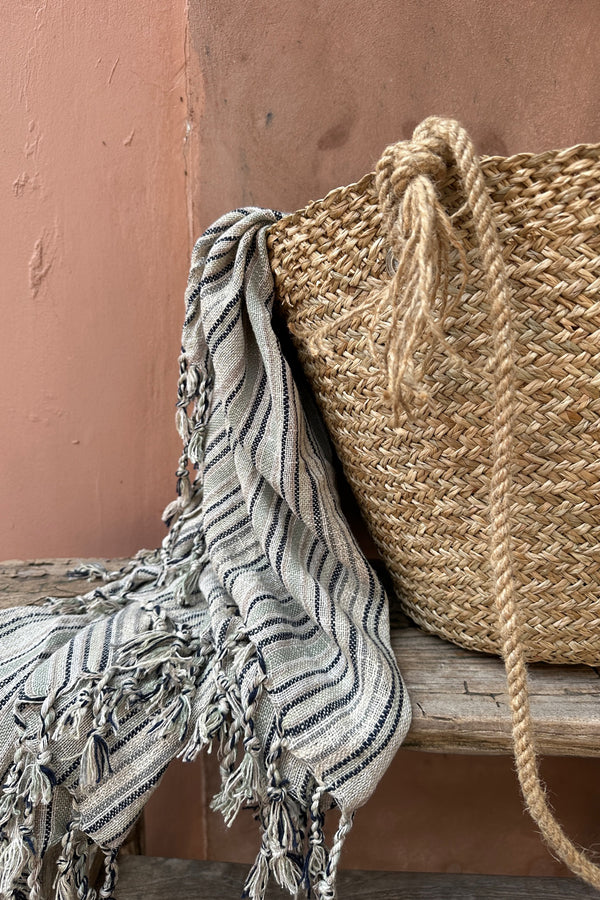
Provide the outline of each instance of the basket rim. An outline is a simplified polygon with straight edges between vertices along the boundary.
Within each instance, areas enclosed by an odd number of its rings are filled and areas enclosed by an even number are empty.
[[[534,169],[553,158],[559,163],[563,163],[572,156],[582,156],[584,152],[588,152],[592,155],[600,157],[600,142],[582,142],[563,148],[535,152],[531,151],[523,151],[507,156],[503,156],[499,154],[490,155],[482,154],[479,158],[484,168],[495,164],[499,166],[510,168],[520,165],[524,168]],[[312,200],[303,207],[286,214],[280,219],[268,227],[267,233],[272,242],[277,234],[283,232],[289,227],[294,225],[303,218],[308,218],[313,209],[330,206],[333,196],[341,196],[346,193],[364,194],[375,178],[375,172],[371,171],[362,176],[358,181],[332,188],[321,198]]]

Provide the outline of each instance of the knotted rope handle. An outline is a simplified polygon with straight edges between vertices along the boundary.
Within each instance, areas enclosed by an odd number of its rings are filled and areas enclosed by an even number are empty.
[[[540,777],[533,737],[522,626],[517,605],[511,542],[511,470],[514,412],[514,371],[511,317],[511,295],[505,265],[481,166],[467,132],[455,121],[431,116],[415,129],[412,140],[387,147],[376,169],[376,183],[383,222],[399,264],[389,288],[393,302],[392,326],[384,354],[389,376],[390,391],[395,414],[404,405],[403,388],[417,388],[412,371],[414,350],[427,327],[434,339],[443,340],[443,332],[432,316],[438,291],[447,284],[449,247],[455,246],[466,271],[466,259],[447,212],[443,209],[434,182],[445,173],[448,163],[455,164],[465,197],[463,212],[470,213],[490,305],[493,341],[491,366],[495,398],[494,428],[490,498],[490,555],[494,596],[512,715],[512,732],[517,773],[526,805],[549,847],[573,872],[595,887],[600,889],[600,870],[565,834],[550,809]]]

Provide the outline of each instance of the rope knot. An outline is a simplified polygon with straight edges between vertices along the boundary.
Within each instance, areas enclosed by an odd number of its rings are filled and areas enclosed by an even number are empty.
[[[267,787],[267,796],[271,802],[284,802],[287,796],[287,791],[283,785],[271,785]]]
[[[430,334],[427,361],[436,342],[442,343],[451,355],[455,355],[445,338],[443,326],[447,306],[451,248],[455,248],[463,274],[462,292],[466,280],[467,264],[465,252],[450,215],[443,206],[436,184],[446,174],[449,164],[455,164],[468,196],[466,185],[471,185],[476,174],[481,172],[471,141],[463,128],[452,120],[430,117],[415,129],[412,140],[400,142],[387,148],[376,168],[375,181],[384,230],[398,264],[392,280],[379,296],[377,319],[381,321],[385,311],[391,307],[391,324],[381,351],[371,339],[372,353],[381,357],[388,381],[388,398],[398,425],[401,412],[408,413],[426,400],[427,395],[421,386],[421,371],[415,371],[415,353],[426,334]],[[406,390],[411,394],[412,404],[405,401]],[[466,207],[473,208],[467,195]],[[482,175],[478,183],[485,190]]]
[[[455,359],[457,355],[445,337],[444,326],[447,307],[451,248],[455,250],[463,275],[459,296],[464,290],[468,269],[465,251],[451,217],[444,207],[436,183],[442,180],[450,165],[455,165],[458,179],[462,184],[466,202],[455,215],[467,210],[471,213],[480,245],[486,253],[491,249],[494,260],[494,280],[489,286],[493,306],[506,301],[505,274],[491,215],[491,202],[487,193],[480,165],[467,132],[454,120],[430,117],[415,129],[412,139],[389,146],[376,167],[375,181],[384,232],[397,263],[391,282],[371,293],[360,307],[353,306],[341,316],[315,330],[308,342],[308,350],[315,355],[324,351],[322,339],[372,310],[374,323],[368,334],[372,358],[381,364],[387,380],[387,398],[397,427],[403,412],[407,417],[427,400],[427,395],[422,386],[422,376],[436,343],[441,343]],[[416,352],[428,336],[427,354],[421,367],[416,366]],[[386,322],[386,329],[380,340],[375,339],[381,322]]]
[[[386,229],[391,232],[397,222],[405,195],[416,179],[427,179],[420,186],[426,190],[429,185],[443,177],[446,171],[449,157],[449,148],[445,143],[434,135],[424,135],[419,138],[416,131],[413,139],[391,145],[385,151],[377,166],[376,181],[379,197],[379,203]]]

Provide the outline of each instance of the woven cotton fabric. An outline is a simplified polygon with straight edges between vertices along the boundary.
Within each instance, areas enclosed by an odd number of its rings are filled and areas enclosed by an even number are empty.
[[[60,843],[54,890],[57,900],[113,898],[117,875],[117,850],[173,757],[189,760],[215,742],[220,749],[222,789],[212,802],[229,823],[243,805],[253,808],[259,824],[258,856],[245,885],[245,896],[262,899],[270,875],[293,894],[308,889],[314,897],[334,898],[337,861],[356,809],[367,800],[409,728],[410,706],[390,645],[387,601],[384,589],[359,548],[341,512],[325,436],[306,410],[272,324],[274,290],[264,233],[280,214],[247,208],[229,213],[208,229],[195,245],[188,284],[177,406],[183,450],[178,469],[178,498],[166,511],[170,531],[158,551],[141,551],[121,573],[105,573],[104,582],[85,596],[0,612],[0,898],[41,900],[43,859],[50,846]],[[324,812],[333,804],[341,810],[337,832],[329,850],[323,836]],[[104,885],[97,891],[88,880],[92,856],[99,847],[105,858]]]

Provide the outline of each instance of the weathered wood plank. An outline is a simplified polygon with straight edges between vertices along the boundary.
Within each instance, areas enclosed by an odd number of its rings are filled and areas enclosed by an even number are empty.
[[[412,699],[413,723],[404,746],[430,751],[480,753],[510,753],[512,749],[510,713],[506,691],[506,677],[503,662],[498,658],[462,649],[413,627],[393,630],[391,642]],[[537,746],[542,754],[592,757],[600,755],[600,676],[595,668],[587,666],[559,666],[547,664],[536,664],[529,667],[530,698]]]
[[[338,893],[341,900],[451,900],[553,900],[590,900],[599,896],[595,890],[571,878],[527,877],[351,871],[343,871],[339,873]],[[126,857],[120,865],[121,872],[115,900],[232,900],[239,897],[247,870],[245,866],[227,863],[138,857]],[[267,893],[268,900],[289,900],[290,895],[274,887]]]
[[[26,561],[18,560],[11,560],[0,562],[0,608],[34,603],[46,596],[72,596],[90,591],[94,587],[94,583],[85,578],[71,578],[67,573],[78,568],[83,563],[98,562],[105,565],[110,571],[118,570],[126,561],[121,559],[89,559],[73,558],[71,559],[42,559]]]
[[[497,658],[464,650],[409,625],[403,616],[394,616],[392,643],[411,697],[413,709],[413,723],[404,747],[439,752],[494,753],[511,753],[510,715],[507,703],[503,663]],[[539,751],[547,755],[600,756],[600,670],[585,666],[556,666],[541,664],[530,666],[531,702]],[[68,578],[66,573],[86,560],[59,560],[9,561],[0,564],[0,607],[34,602],[40,597],[50,595],[72,595],[90,590],[94,584],[86,580]],[[118,570],[124,560],[99,560],[110,570]]]

